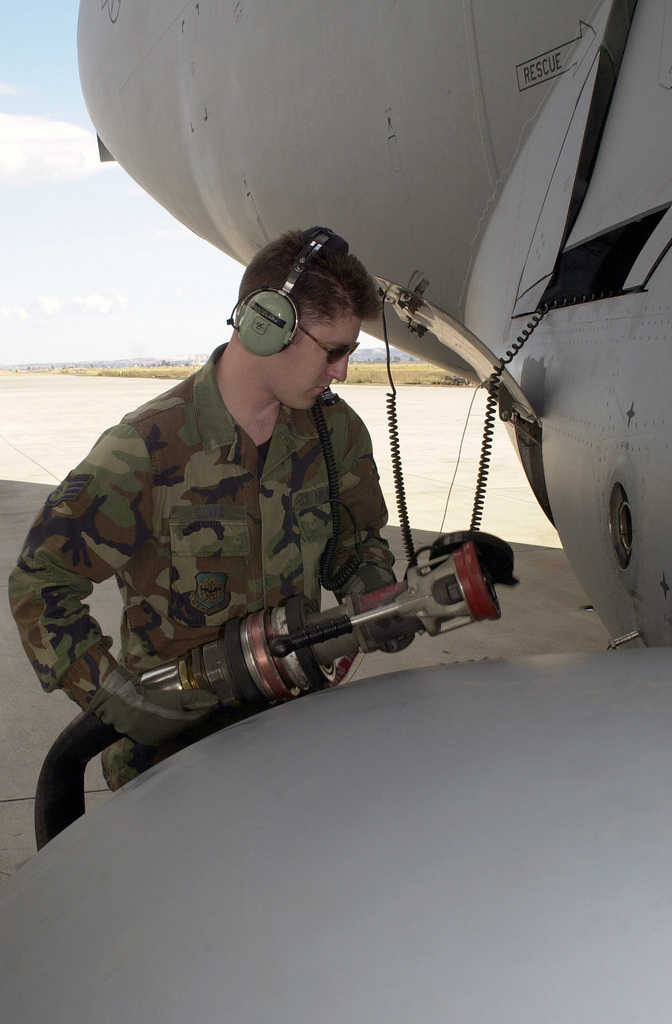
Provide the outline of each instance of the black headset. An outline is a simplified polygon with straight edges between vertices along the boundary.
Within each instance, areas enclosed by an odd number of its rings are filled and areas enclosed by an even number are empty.
[[[291,294],[301,274],[318,254],[333,255],[337,253],[347,254],[349,247],[346,241],[328,228],[315,227],[301,233],[306,244],[298,255],[284,284],[280,289],[268,287],[255,290],[240,299],[227,323],[237,330],[242,343],[253,354],[264,356],[278,353],[290,344],[298,327],[299,309]]]

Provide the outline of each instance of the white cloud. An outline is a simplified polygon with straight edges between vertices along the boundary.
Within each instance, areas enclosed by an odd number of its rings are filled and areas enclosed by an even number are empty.
[[[98,294],[95,294],[84,297],[75,297],[73,301],[75,305],[81,312],[105,315],[111,312],[115,304],[115,299],[109,296],[105,296]]]
[[[6,320],[16,322],[43,317],[68,316],[75,314],[107,315],[116,312],[129,305],[129,298],[121,293],[112,297],[100,294],[92,294],[85,296],[78,296],[66,302],[57,296],[51,295],[40,296],[27,307],[21,306],[0,308],[0,316]]]
[[[0,95],[11,96],[19,96],[25,94],[25,90],[21,90],[15,87],[8,83],[0,82]]]
[[[46,183],[59,183],[76,179],[96,173],[103,168],[116,165],[100,163],[95,133],[70,123],[53,121],[38,117],[0,113],[0,185],[12,187],[26,187]]]
[[[185,226],[181,224],[176,224],[175,226],[168,228],[159,230],[155,232],[155,237],[160,240],[170,240],[176,238],[193,237],[192,232]]]
[[[43,311],[48,315],[52,315],[59,312],[62,308],[62,304],[59,298],[55,296],[42,296],[38,298],[38,303]]]
[[[28,319],[29,314],[27,309],[24,307],[4,307],[0,309],[0,313],[4,319],[12,321]]]

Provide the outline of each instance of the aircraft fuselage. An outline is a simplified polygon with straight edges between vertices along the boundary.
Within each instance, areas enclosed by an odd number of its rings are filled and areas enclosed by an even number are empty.
[[[672,314],[669,245],[672,238],[672,19],[663,0],[536,0],[491,4],[373,0],[319,6],[299,0],[270,4],[167,3],[137,6],[84,0],[80,8],[79,47],[83,88],[91,117],[106,148],[146,190],[189,228],[243,263],[270,238],[288,228],[323,222],[337,229],[380,280],[394,284],[397,301],[387,303],[391,343],[476,381],[488,376],[469,349],[478,343],[497,360],[511,350],[536,309],[551,307],[508,366],[517,404],[510,422],[533,490],[552,520],[586,592],[614,637],[637,630],[646,645],[672,642],[666,585],[672,577],[667,528],[671,460],[665,356]],[[425,329],[432,310],[445,318],[443,332]]]

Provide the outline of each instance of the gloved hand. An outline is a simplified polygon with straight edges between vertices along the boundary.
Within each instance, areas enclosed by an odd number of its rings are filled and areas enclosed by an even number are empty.
[[[183,691],[179,690],[164,691],[146,688],[139,684],[138,677],[120,665],[107,676],[94,696],[87,710],[94,713],[106,724],[111,725],[120,733],[143,745],[156,746],[173,740],[186,729],[197,724],[206,718],[210,709],[219,703],[216,695],[203,690]]]
[[[396,583],[396,578],[392,570],[374,563],[363,563],[348,581],[341,592],[341,598],[346,595],[354,596],[368,594]],[[414,633],[398,635],[395,631],[395,624],[391,621],[383,621],[368,627],[367,631],[371,644],[381,651],[388,653],[396,653],[408,647],[415,637]]]
[[[397,582],[393,571],[375,563],[362,563],[340,591],[340,597],[347,595],[363,594],[378,590],[389,585]]]

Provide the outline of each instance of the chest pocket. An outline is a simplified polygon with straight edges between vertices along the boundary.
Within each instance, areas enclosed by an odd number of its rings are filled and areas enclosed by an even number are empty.
[[[246,607],[247,556],[250,552],[250,541],[244,507],[205,505],[201,506],[179,506],[172,509],[170,519],[171,569],[171,616],[189,626],[218,625],[230,618],[244,615]]]
[[[294,507],[300,538],[304,580],[304,592],[309,599],[319,602],[320,592],[319,577],[320,559],[332,532],[331,507],[328,498],[328,488],[324,486],[312,490],[298,493],[295,498]]]

